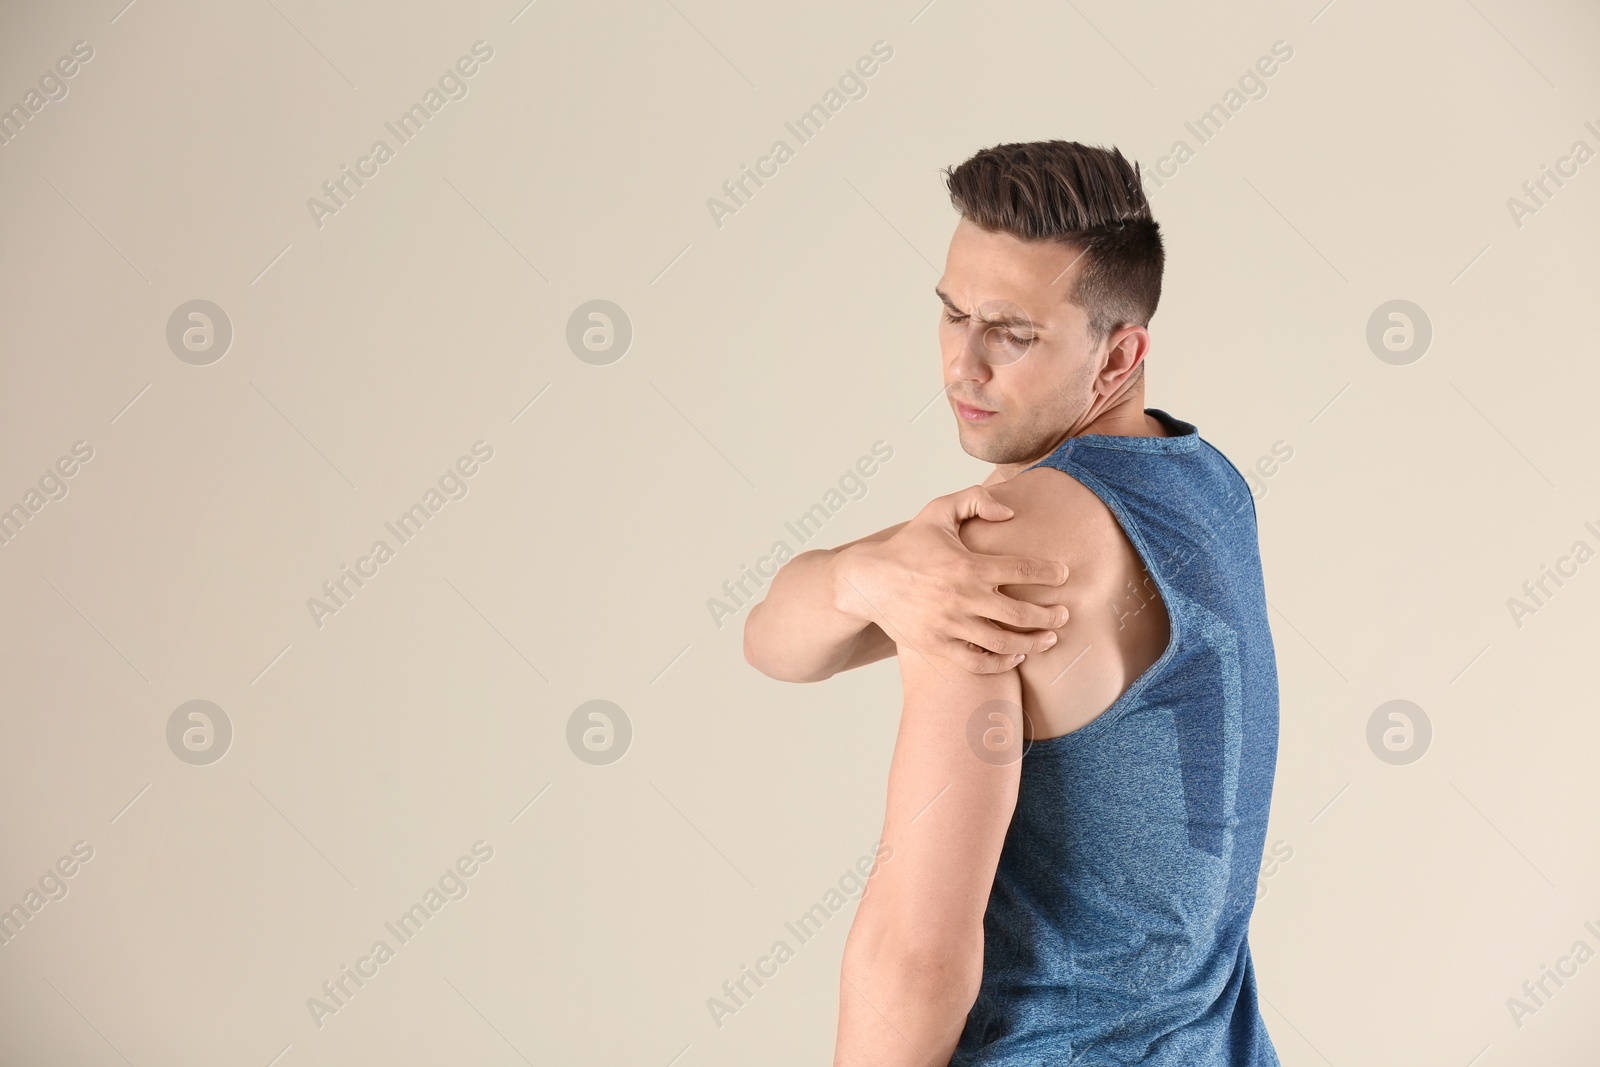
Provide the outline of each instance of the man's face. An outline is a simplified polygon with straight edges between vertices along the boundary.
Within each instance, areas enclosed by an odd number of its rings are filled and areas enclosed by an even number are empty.
[[[1097,395],[1095,384],[1107,343],[1090,345],[1086,311],[1066,299],[1081,267],[1078,248],[1057,242],[1023,241],[1006,234],[986,232],[963,218],[952,236],[944,275],[936,289],[943,302],[939,328],[945,390],[956,415],[962,449],[976,458],[998,465],[1023,463],[1042,457],[1080,424]]]

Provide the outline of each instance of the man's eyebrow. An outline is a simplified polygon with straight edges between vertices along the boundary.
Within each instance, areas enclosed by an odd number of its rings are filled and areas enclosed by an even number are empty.
[[[1019,327],[1038,332],[1044,332],[1044,326],[1024,313],[1014,313],[1005,312],[981,317],[981,321],[991,324],[1015,328]],[[944,291],[936,285],[935,292],[948,309],[959,314],[967,314],[958,307]]]

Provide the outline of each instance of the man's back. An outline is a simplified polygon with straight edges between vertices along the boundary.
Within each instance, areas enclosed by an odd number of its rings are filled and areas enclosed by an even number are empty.
[[[983,980],[951,1065],[1056,1063],[1097,1064],[1274,1065],[1278,1062],[1258,1011],[1247,934],[1265,833],[1278,737],[1277,679],[1260,570],[1253,502],[1242,476],[1188,424],[1155,411],[1171,437],[1088,435],[1073,438],[1015,481],[1033,506],[1018,510],[1017,528],[994,523],[974,543],[1001,537],[1010,551],[1041,521],[1060,520],[1080,543],[1068,548],[1072,617],[1057,647],[1024,663],[1022,701],[1034,738],[1022,758],[1020,787],[984,919]]]

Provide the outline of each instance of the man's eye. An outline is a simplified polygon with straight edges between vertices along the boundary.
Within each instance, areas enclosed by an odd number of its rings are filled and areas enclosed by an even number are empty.
[[[1010,331],[1000,327],[990,327],[985,333],[985,340],[991,344],[1003,344],[1019,346],[1025,346],[1030,343],[1027,339],[1020,338]]]
[[[1032,344],[1034,339],[1030,337],[1020,337],[1005,328],[996,326],[990,326],[985,331],[984,336],[986,343],[991,345],[1002,344],[1026,348]],[[960,324],[968,321],[969,315],[956,314],[946,309],[943,313],[944,321],[954,324]]]

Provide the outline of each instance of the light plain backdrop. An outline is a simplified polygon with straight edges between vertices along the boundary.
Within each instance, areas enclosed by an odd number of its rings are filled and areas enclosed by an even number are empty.
[[[0,1062],[31,1065],[636,1064],[828,1063],[849,903],[803,946],[787,930],[877,839],[899,699],[890,663],[810,687],[767,681],[741,658],[742,603],[718,625],[707,602],[761,559],[876,441],[893,453],[807,548],[862,536],[987,473],[960,450],[939,390],[934,288],[955,220],[938,171],[1000,141],[1064,138],[1117,146],[1144,165],[1170,257],[1149,367],[1148,403],[1190,421],[1242,469],[1287,448],[1257,499],[1283,697],[1281,749],[1269,840],[1293,857],[1265,871],[1252,934],[1268,1025],[1285,1064],[1581,1067],[1600,1052],[1600,961],[1529,999],[1522,986],[1600,934],[1595,648],[1600,562],[1571,560],[1535,603],[1522,590],[1582,542],[1600,551],[1592,313],[1600,198],[1600,12],[1570,2],[978,3],[401,2],[99,0],[0,8],[0,105],[18,104],[79,40],[94,52],[0,149],[1,507],[22,506],[0,554],[4,606],[0,904],[32,915],[0,950]],[[196,366],[168,346],[168,319],[194,299],[220,307],[234,335],[222,359]],[[622,759],[594,766],[568,745],[568,720],[588,700],[612,701],[632,727]],[[620,307],[633,336],[620,360],[586,363],[567,343],[569,318],[591,299]],[[1420,760],[1387,763],[1366,740],[1375,709],[1398,698],[1421,708],[1433,731]],[[386,929],[480,840],[494,852],[404,945]],[[1420,308],[1433,339],[1386,362],[1367,341],[1368,319],[1392,299]],[[787,129],[881,40],[893,54],[807,143]],[[481,440],[493,453],[404,545],[387,529]],[[404,145],[387,129],[481,40],[492,54]],[[782,938],[796,954],[719,1027],[706,1003]],[[720,226],[706,202],[783,139],[794,154]],[[167,724],[192,699],[219,707],[233,734],[192,735],[204,766],[179,759]],[[384,939],[395,952],[319,1026],[307,1002]],[[394,555],[320,622],[306,603],[383,539]],[[320,221],[306,203],[383,139],[394,155]],[[1226,95],[1278,41],[1293,52],[1255,92]],[[79,441],[94,454],[58,484],[46,475]],[[78,841],[93,857],[31,898]],[[1186,127],[1219,102],[1228,119],[1207,141]]]

